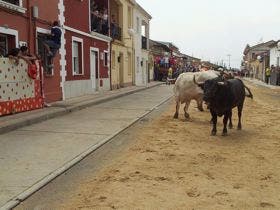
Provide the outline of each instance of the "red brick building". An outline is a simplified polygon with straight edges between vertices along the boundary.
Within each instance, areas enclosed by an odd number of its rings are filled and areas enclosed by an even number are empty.
[[[90,0],[84,1],[68,0],[64,2],[65,12],[64,10],[65,21],[63,25],[65,44],[61,50],[65,52],[65,62],[62,60],[65,65],[65,70],[64,93],[65,98],[69,98],[91,93],[98,90],[110,90],[110,44],[111,38],[108,36],[109,32],[109,27],[108,22],[106,23],[100,18],[96,18],[93,14],[94,10],[99,11],[99,17],[106,9],[108,12],[109,4],[109,0],[104,0],[94,1]],[[107,24],[106,30],[101,31],[101,23]],[[100,28],[93,26],[93,24],[99,24]]]
[[[110,46],[111,38],[108,36],[109,32],[109,24],[106,32],[95,27],[93,23],[102,23],[104,26],[104,22],[101,18],[96,19],[92,10],[109,11],[109,0],[50,0],[46,1],[30,0],[0,0],[0,54],[6,54],[11,49],[23,45],[27,45],[31,54],[40,54],[44,68],[44,86],[45,101],[50,102],[62,100],[91,93],[97,90],[110,90]],[[61,47],[54,60],[54,67],[49,66],[51,63],[41,42],[50,32],[51,25],[54,20],[58,20],[62,27]]]
[[[39,38],[44,34],[50,32],[51,23],[59,18],[59,0],[40,1],[32,0],[0,0],[0,45],[3,54],[8,53],[9,50],[15,47],[19,47],[21,45],[27,45],[31,54],[42,54],[43,50],[42,45]],[[44,90],[46,101],[57,101],[62,99],[62,93],[60,71],[60,56],[58,55],[54,60],[54,67],[51,72],[46,67],[44,74]]]

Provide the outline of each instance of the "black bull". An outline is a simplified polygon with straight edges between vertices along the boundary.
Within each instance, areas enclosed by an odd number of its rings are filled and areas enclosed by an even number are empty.
[[[239,79],[232,79],[224,81],[221,81],[220,78],[217,78],[205,81],[204,83],[197,83],[194,76],[194,81],[197,85],[203,89],[204,93],[203,100],[208,104],[212,117],[213,124],[212,135],[216,135],[217,129],[216,130],[217,120],[217,116],[221,117],[224,115],[223,123],[224,125],[223,131],[223,135],[227,135],[227,123],[229,119],[229,128],[232,129],[232,109],[237,106],[238,109],[238,130],[241,130],[242,126],[241,125],[241,118],[243,106],[246,94],[245,93],[245,87],[249,93],[248,97],[254,98],[252,94],[248,87],[245,86],[243,82]]]

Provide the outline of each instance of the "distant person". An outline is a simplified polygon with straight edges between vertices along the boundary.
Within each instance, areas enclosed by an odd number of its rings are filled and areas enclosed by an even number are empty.
[[[173,75],[173,70],[171,66],[168,70],[168,78],[171,79],[172,79]]]
[[[159,64],[156,64],[155,62],[154,67],[154,81],[160,80],[159,79]]]
[[[269,82],[271,74],[271,70],[268,66],[265,71],[265,80],[268,85],[269,83]]]
[[[44,41],[44,43],[43,43],[47,51],[47,55],[52,58],[55,57],[56,52],[60,49],[61,45],[61,38],[62,32],[59,25],[58,21],[54,21],[51,30],[51,35],[50,39]]]
[[[165,68],[169,68],[170,64],[169,66],[169,58],[170,57],[166,56],[164,58],[164,66]]]

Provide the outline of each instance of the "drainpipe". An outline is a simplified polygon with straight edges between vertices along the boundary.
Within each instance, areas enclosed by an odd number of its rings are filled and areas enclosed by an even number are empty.
[[[110,44],[110,76],[109,74],[110,78],[110,90],[112,90],[112,45],[113,39],[111,39]],[[111,36],[111,13],[110,4],[110,0],[107,1],[108,9],[108,17],[109,15],[108,19],[109,35],[110,38]]]
[[[30,0],[27,0],[28,16],[28,23],[27,27],[28,33],[28,46],[30,50],[31,48],[32,32],[33,28],[32,27],[32,15],[31,11]]]

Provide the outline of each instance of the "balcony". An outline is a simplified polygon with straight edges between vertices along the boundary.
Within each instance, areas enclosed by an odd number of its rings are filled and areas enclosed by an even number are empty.
[[[143,36],[142,37],[142,49],[148,50],[147,49],[147,38]]]
[[[113,40],[117,40],[122,41],[122,28],[117,25],[118,24],[111,23],[111,37]]]
[[[108,20],[104,20],[104,19],[94,14],[92,14],[91,17],[91,31],[102,34],[106,36],[110,35],[109,34],[109,31]]]

